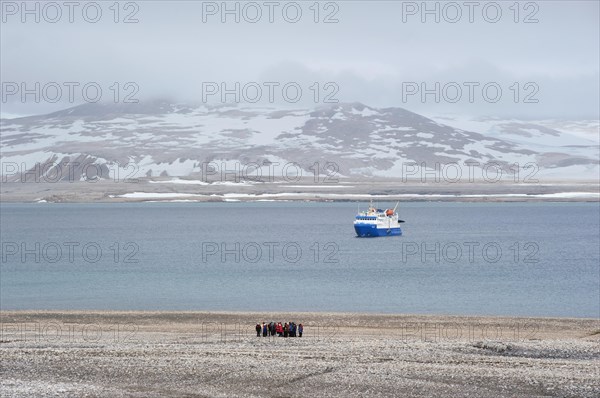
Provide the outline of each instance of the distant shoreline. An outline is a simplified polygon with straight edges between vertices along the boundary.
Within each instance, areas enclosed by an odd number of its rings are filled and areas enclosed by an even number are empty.
[[[508,182],[490,183],[423,183],[389,179],[368,179],[344,180],[334,184],[316,184],[309,179],[299,182],[271,182],[263,183],[241,182],[206,182],[181,178],[158,179],[139,179],[135,182],[117,182],[113,181],[40,183],[6,182],[1,183],[0,203],[113,203],[136,202],[256,202],[295,201],[326,202],[367,202],[371,199],[375,201],[427,202],[590,202],[600,202],[600,183],[591,181],[554,181],[546,183],[517,184]]]

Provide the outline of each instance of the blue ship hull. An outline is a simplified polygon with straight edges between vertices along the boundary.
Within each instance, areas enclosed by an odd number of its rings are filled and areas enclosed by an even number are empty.
[[[355,224],[354,226],[357,236],[362,237],[368,237],[391,236],[397,236],[402,234],[401,228],[397,227],[386,229],[385,228],[379,229],[375,225],[365,224]]]

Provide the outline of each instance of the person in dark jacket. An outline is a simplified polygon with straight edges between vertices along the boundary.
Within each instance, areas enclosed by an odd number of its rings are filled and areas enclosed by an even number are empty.
[[[264,321],[263,323],[263,337],[267,337],[268,332],[267,325]]]
[[[257,323],[255,327],[256,333],[257,333],[257,337],[260,337],[261,329],[261,328],[260,324]]]
[[[300,324],[298,326],[298,333],[299,337],[302,337],[303,331],[303,326],[304,325]]]
[[[287,323],[285,323],[284,328],[284,338],[287,338],[289,335],[289,324]]]

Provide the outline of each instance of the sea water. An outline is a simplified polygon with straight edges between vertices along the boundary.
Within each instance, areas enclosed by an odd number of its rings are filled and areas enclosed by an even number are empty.
[[[400,204],[402,237],[356,238],[352,224],[357,210],[357,203],[240,202],[228,203],[19,204],[1,204],[0,308],[4,310],[23,309],[181,310],[322,311],[394,313],[586,317],[600,317],[600,216],[598,203],[456,203],[416,202]],[[379,203],[379,208],[393,207],[394,203]]]

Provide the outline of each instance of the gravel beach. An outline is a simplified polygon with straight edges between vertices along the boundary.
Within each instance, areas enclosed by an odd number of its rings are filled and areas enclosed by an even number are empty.
[[[426,397],[449,396],[496,397],[596,397],[600,395],[600,321],[592,319],[384,315],[339,313],[86,312],[3,311],[0,315],[2,334],[0,341],[0,392],[2,397],[264,397],[348,397],[359,396],[382,397]],[[256,337],[255,324],[274,321],[303,323],[305,330],[302,338]]]

